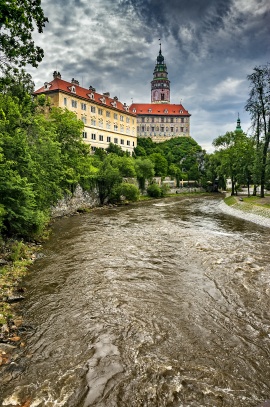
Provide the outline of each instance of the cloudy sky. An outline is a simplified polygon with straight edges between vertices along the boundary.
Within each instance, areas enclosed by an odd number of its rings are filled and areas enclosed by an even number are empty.
[[[238,111],[240,115],[243,130],[251,134],[249,116],[244,109],[249,90],[249,84],[246,78],[256,65],[263,65],[270,61],[270,0],[76,0],[43,0],[42,4],[45,14],[49,19],[43,34],[34,34],[35,42],[44,49],[45,57],[37,69],[28,68],[38,89],[46,81],[50,81],[54,70],[60,71],[63,79],[70,80],[73,76],[84,87],[94,86],[100,94],[107,91],[127,104],[143,102],[150,103],[150,85],[161,38],[163,56],[167,64],[169,77],[171,84],[171,103],[181,103],[191,114],[191,136],[205,149],[209,152],[213,151],[212,144],[213,139],[222,134],[235,129]]]

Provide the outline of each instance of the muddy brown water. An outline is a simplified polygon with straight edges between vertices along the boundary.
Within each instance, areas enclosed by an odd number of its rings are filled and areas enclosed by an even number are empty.
[[[0,401],[4,407],[27,405],[33,407],[92,407],[197,407],[202,406],[255,407],[270,398],[270,289],[269,244],[270,229],[226,215],[219,210],[219,198],[207,197],[194,198],[183,197],[149,202],[136,206],[108,209],[56,221],[50,240],[43,247],[44,257],[37,260],[25,282],[26,298],[21,310],[27,330],[25,336],[26,347],[21,351],[17,360],[2,371]]]

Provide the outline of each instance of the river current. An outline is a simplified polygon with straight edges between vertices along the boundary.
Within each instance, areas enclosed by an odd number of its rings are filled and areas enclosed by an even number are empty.
[[[24,282],[27,298],[17,311],[22,313],[26,328],[23,348],[19,358],[6,369],[2,378],[0,402],[4,406],[49,407],[203,407],[256,407],[270,396],[270,310],[269,229],[222,213],[219,207],[220,198],[212,197],[180,197],[148,202],[133,206],[96,210],[91,213],[58,220],[54,225],[50,239],[43,247],[43,256],[35,262]]]

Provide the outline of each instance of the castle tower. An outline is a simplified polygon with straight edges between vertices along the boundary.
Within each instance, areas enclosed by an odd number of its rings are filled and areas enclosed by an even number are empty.
[[[167,67],[162,54],[161,49],[161,43],[160,45],[160,50],[157,59],[153,75],[153,79],[151,82],[151,103],[170,103],[170,82],[168,78]]]
[[[242,132],[243,131],[241,127],[241,122],[239,117],[239,113],[238,115],[237,124],[235,131],[238,132]]]

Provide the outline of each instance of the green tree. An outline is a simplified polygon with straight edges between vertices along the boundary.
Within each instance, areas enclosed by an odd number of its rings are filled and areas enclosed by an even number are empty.
[[[124,156],[119,156],[114,154],[110,154],[110,158],[109,159],[113,167],[118,169],[121,176],[127,178],[132,178],[136,176],[135,165],[135,161],[132,157]]]
[[[168,163],[165,157],[160,153],[152,153],[149,157],[149,158],[153,163],[154,165],[155,175],[160,177],[164,177],[167,175],[168,167]]]
[[[154,174],[154,166],[153,162],[149,159],[147,158],[143,158],[139,157],[135,162],[135,168],[137,177],[141,191],[144,191],[145,187],[145,184],[146,180],[150,180],[153,178]]]
[[[125,153],[120,146],[117,145],[113,143],[109,143],[109,145],[106,149],[107,153],[113,153],[117,155],[122,157],[123,155],[124,157]]]
[[[250,82],[250,94],[246,106],[246,110],[250,113],[252,124],[255,132],[256,150],[257,154],[255,174],[260,173],[261,197],[264,197],[267,169],[268,161],[267,163],[270,139],[270,65],[268,65],[255,67],[253,73],[247,77]]]
[[[118,169],[119,168],[114,168],[111,164],[109,158],[107,158],[107,159],[103,161],[101,166],[96,176],[96,182],[99,194],[99,199],[102,206],[105,202],[105,201],[110,199],[111,194],[112,194],[114,189],[121,183],[122,179],[122,178]]]
[[[129,183],[124,182],[122,183],[116,187],[113,193],[113,199],[117,201],[118,203],[121,199],[121,196],[125,198],[125,200],[133,202],[138,201],[140,194],[138,187],[136,185]]]
[[[224,135],[217,138],[213,141],[213,145],[217,148],[218,152],[218,157],[220,164],[217,170],[218,175],[223,178],[231,178],[232,186],[232,190],[231,195],[236,195],[236,182],[240,183],[247,180],[247,174],[248,168],[247,163],[252,163],[254,156],[254,151],[252,142],[244,132],[228,132]]]
[[[43,51],[40,47],[35,46],[32,35],[34,29],[37,29],[39,33],[42,33],[46,23],[48,20],[44,15],[41,5],[41,1],[39,0],[31,1],[33,0],[2,0],[0,3],[0,26],[1,30],[0,35],[0,69],[4,70],[11,65],[25,66],[27,64],[37,67],[44,55]]]

